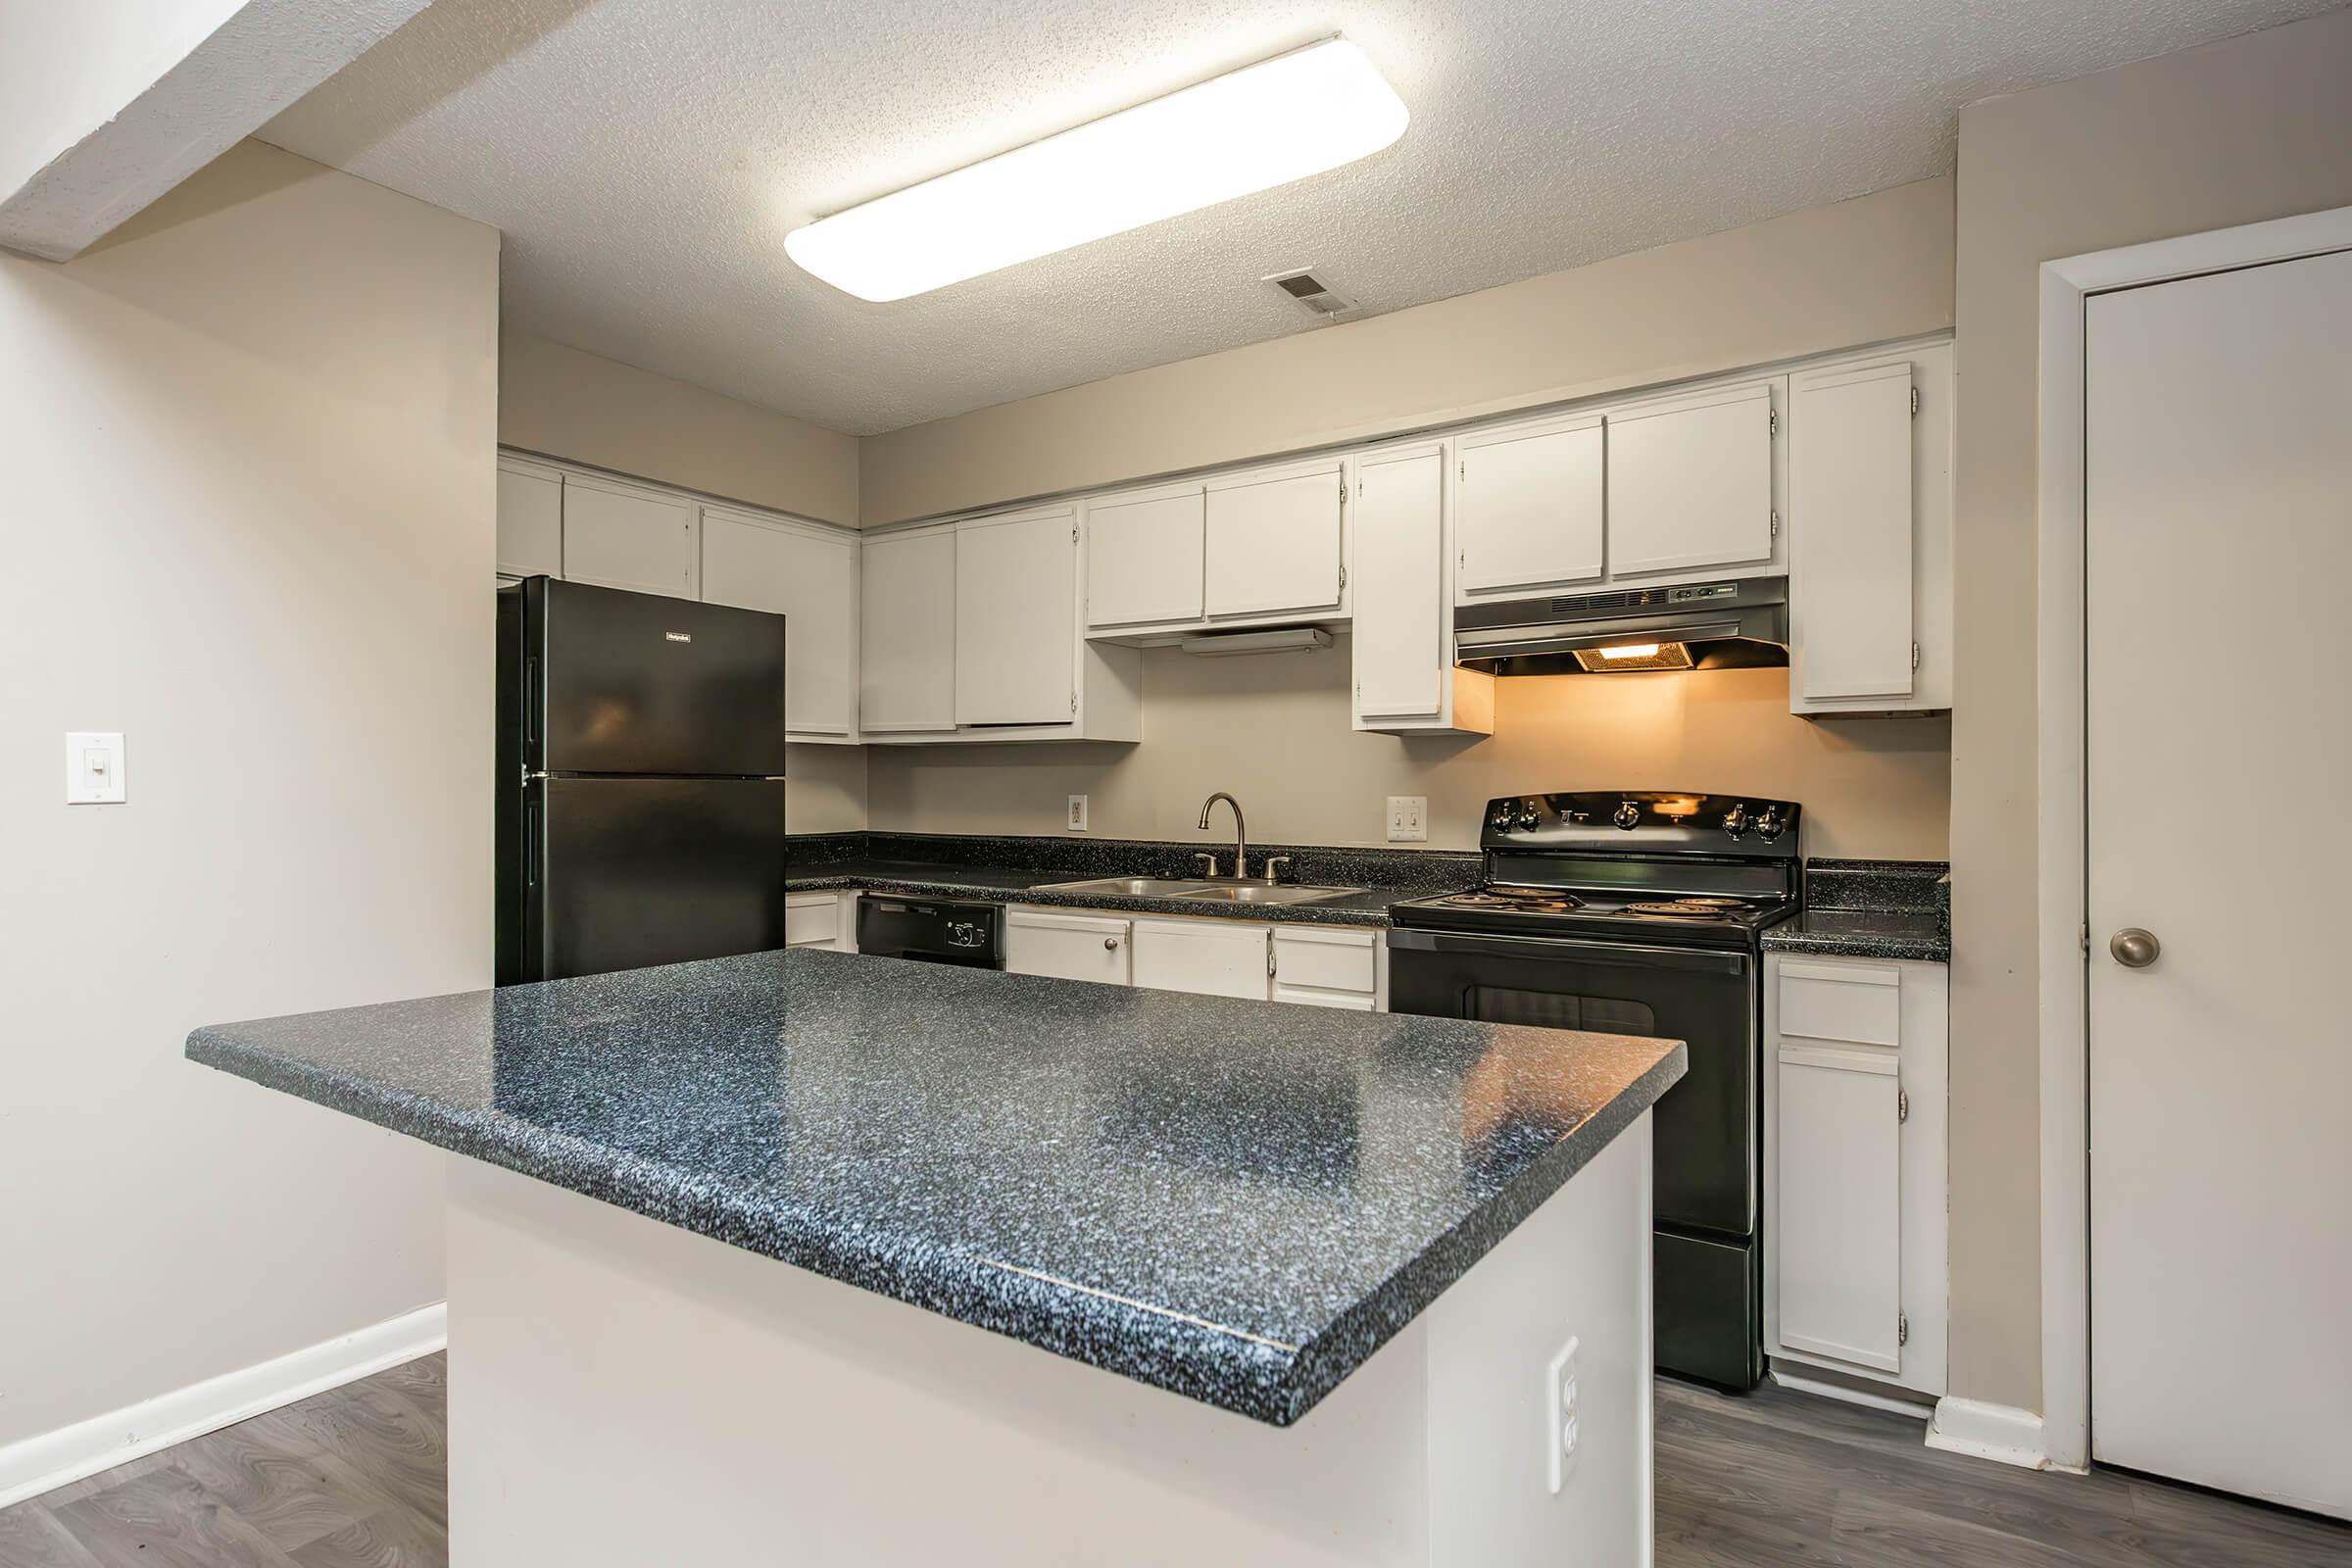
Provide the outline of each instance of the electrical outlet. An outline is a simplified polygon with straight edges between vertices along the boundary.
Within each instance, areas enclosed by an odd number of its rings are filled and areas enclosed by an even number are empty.
[[[1544,1384],[1544,1444],[1547,1456],[1549,1493],[1559,1494],[1574,1464],[1579,1443],[1578,1369],[1579,1341],[1572,1337],[1546,1365]]]
[[[1388,839],[1393,842],[1426,842],[1427,797],[1390,797],[1388,801]]]
[[[1066,825],[1070,831],[1083,832],[1088,830],[1088,797],[1084,795],[1072,795],[1067,798],[1067,812]]]

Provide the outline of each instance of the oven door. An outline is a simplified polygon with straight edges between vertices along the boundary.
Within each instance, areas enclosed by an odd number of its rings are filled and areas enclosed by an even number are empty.
[[[1654,1110],[1654,1211],[1657,1224],[1745,1242],[1755,1229],[1759,1112],[1756,1077],[1757,998],[1751,957],[1743,951],[1694,950],[1563,939],[1481,936],[1395,929],[1390,934],[1392,1011],[1683,1040],[1689,1049],[1689,1074],[1659,1101]]]

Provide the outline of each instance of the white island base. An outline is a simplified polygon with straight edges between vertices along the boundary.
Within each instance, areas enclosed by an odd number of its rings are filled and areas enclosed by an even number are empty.
[[[1051,1564],[1319,1568],[1642,1568],[1651,1562],[1650,1115],[1645,1114],[1298,1424],[1279,1430],[470,1159],[455,1165],[449,1244],[452,1568],[716,1568],[720,1565]],[[1578,1445],[1555,1495],[1546,1365],[1573,1335],[1578,1342]]]

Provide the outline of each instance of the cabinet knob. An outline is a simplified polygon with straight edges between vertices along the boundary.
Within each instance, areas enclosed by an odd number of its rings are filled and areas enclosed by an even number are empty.
[[[1115,951],[1119,945],[1119,939],[1115,936],[1106,936],[1103,941],[1103,947],[1105,951]]]

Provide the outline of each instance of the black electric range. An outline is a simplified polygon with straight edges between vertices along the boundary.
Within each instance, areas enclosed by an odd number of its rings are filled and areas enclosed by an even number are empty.
[[[1762,1376],[1760,1212],[1761,931],[1801,908],[1800,807],[1790,802],[1700,793],[1574,792],[1490,801],[1480,839],[1486,879],[1479,890],[1405,901],[1392,906],[1390,997],[1393,1011],[1683,1039],[1689,1045],[1690,1074],[1658,1102],[1653,1121],[1654,1290],[1659,1367],[1731,1389],[1750,1389]]]

